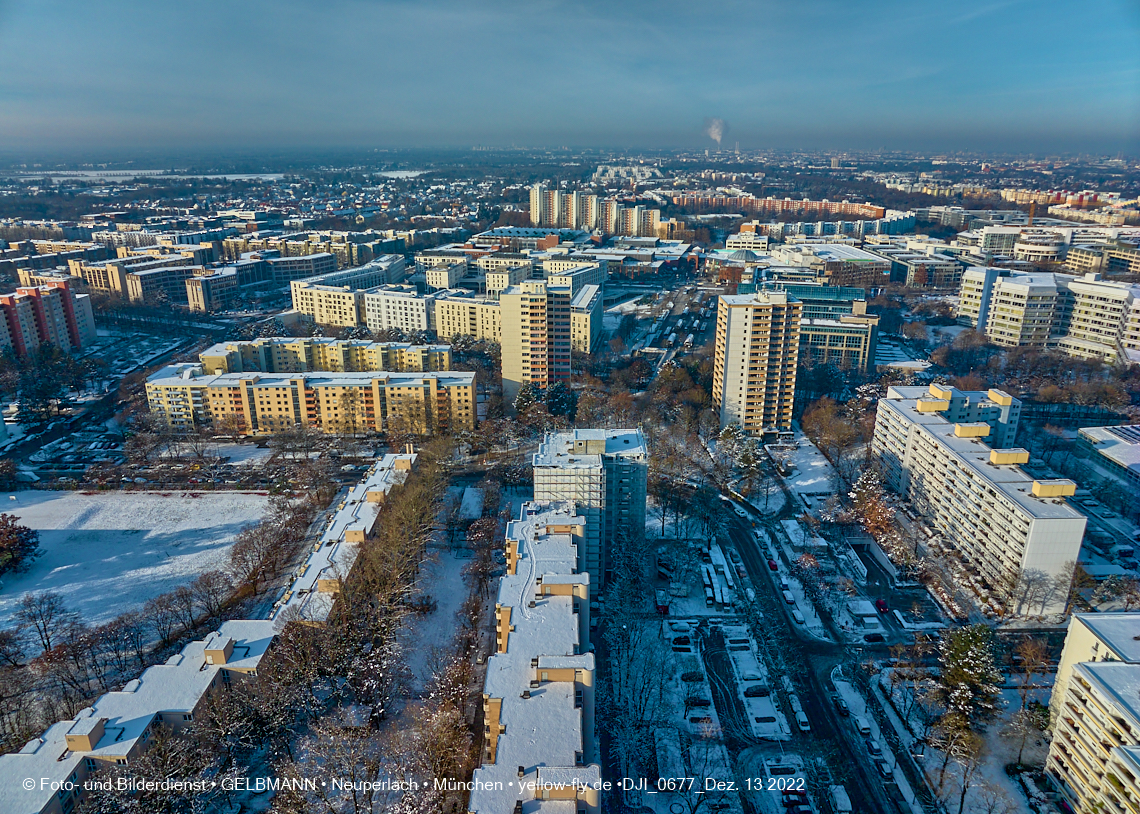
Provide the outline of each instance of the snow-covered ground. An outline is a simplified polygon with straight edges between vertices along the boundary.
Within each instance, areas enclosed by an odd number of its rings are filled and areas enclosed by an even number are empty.
[[[473,487],[466,487],[463,492],[460,510],[460,517],[465,520],[476,520],[483,516],[484,500],[483,493],[480,489]]]
[[[834,493],[834,469],[823,455],[802,432],[796,432],[796,439],[799,446],[790,454],[789,459],[795,468],[790,477],[785,480],[792,492],[802,495],[814,495]]]
[[[269,502],[266,495],[241,492],[175,493],[167,496],[148,492],[85,493],[67,492],[20,492],[4,508],[40,534],[41,555],[26,573],[6,576],[0,586],[0,626],[10,624],[15,606],[25,593],[51,590],[60,593],[69,608],[78,612],[87,623],[102,623],[144,604],[148,599],[189,583],[204,571],[221,567],[238,531],[261,520]]]
[[[454,551],[449,548],[434,551],[435,557],[424,561],[416,588],[417,595],[428,595],[438,603],[433,612],[423,616],[411,616],[405,625],[401,637],[405,660],[410,672],[413,692],[422,692],[427,682],[436,671],[437,659],[453,652],[452,642],[458,628],[457,613],[469,594],[461,571],[471,560],[456,557]]]
[[[219,444],[217,448],[219,456],[227,458],[232,465],[239,466],[263,466],[272,456],[275,451],[267,447],[262,448],[252,444]]]

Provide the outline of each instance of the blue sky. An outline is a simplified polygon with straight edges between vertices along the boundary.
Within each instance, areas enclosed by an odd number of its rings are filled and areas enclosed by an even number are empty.
[[[762,2],[642,0],[465,0],[147,0],[0,0],[0,149],[412,147],[510,145],[643,147],[712,146],[702,127],[714,115],[730,123],[725,145],[746,148],[888,148],[1132,152],[1140,145],[1140,4],[1135,0],[995,0],[991,2],[896,0]]]

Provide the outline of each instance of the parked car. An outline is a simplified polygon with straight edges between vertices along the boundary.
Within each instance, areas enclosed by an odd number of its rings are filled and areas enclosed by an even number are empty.
[[[876,600],[875,605],[876,608],[879,612],[886,613],[889,609],[886,599],[881,598]]]
[[[871,633],[864,636],[864,641],[868,643],[881,643],[885,641],[884,636],[879,633]]]
[[[879,760],[875,762],[876,767],[880,774],[884,779],[893,780],[893,771],[889,764],[884,760]]]
[[[768,566],[771,571],[778,571],[778,563],[773,559],[768,559]]]
[[[834,705],[839,714],[843,717],[848,717],[850,714],[850,708],[844,699],[837,695],[833,696]]]
[[[770,696],[771,692],[769,688],[762,684],[755,684],[745,688],[744,693],[744,697],[766,697]]]
[[[792,617],[794,622],[801,625],[805,624],[805,619],[802,613],[798,609],[792,610]]]
[[[866,738],[866,744],[868,753],[877,757],[882,755],[882,750],[877,740],[873,738]]]

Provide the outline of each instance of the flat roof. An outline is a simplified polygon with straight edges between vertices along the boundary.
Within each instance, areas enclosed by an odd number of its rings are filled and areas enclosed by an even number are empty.
[[[1074,671],[1080,673],[1121,711],[1125,712],[1133,719],[1134,725],[1140,725],[1140,665],[1131,663],[1106,661],[1082,662],[1075,665]]]
[[[578,429],[562,432],[547,433],[531,461],[534,467],[601,467],[603,455],[644,460],[647,455],[647,444],[643,432],[639,429]],[[575,452],[574,444],[579,441],[605,441],[604,452]]]
[[[955,423],[949,421],[940,413],[919,413],[911,400],[880,399],[879,408],[893,411],[941,446],[950,456],[1012,502],[1019,506],[1033,519],[1086,519],[1085,515],[1077,511],[1066,501],[1056,498],[1037,498],[1031,492],[1034,480],[1017,465],[991,463],[989,457],[991,448],[978,438],[959,437],[954,434]]]
[[[1140,633],[1140,612],[1116,612],[1112,613],[1085,613],[1073,614],[1075,618],[1092,632],[1121,658],[1128,662],[1140,664],[1140,642],[1136,638]]]
[[[382,505],[379,500],[369,500],[369,496],[386,495],[394,486],[404,483],[417,458],[415,453],[385,454],[348,493],[329,520],[315,547],[299,570],[292,584],[270,613],[272,620],[288,609],[290,616],[296,615],[305,620],[324,621],[331,611],[335,596],[330,593],[322,593],[317,590],[318,581],[324,579],[339,580],[345,578],[355,562],[359,552],[359,544],[346,539],[349,530],[371,534]]]
[[[515,573],[501,577],[497,605],[511,610],[507,652],[493,653],[487,662],[484,696],[501,700],[499,723],[506,729],[497,739],[495,763],[484,763],[474,770],[474,783],[467,809],[474,814],[500,814],[513,811],[517,801],[524,802],[524,811],[578,811],[575,800],[540,801],[525,784],[537,782],[570,784],[575,778],[588,783],[600,778],[598,765],[578,766],[586,745],[583,741],[583,711],[575,703],[575,683],[558,681],[531,686],[537,676],[535,663],[550,669],[577,668],[594,671],[595,658],[580,638],[581,622],[571,596],[536,597],[537,582],[560,578],[589,586],[589,574],[573,574],[577,559],[575,535],[567,532],[547,532],[548,526],[584,526],[585,518],[576,514],[572,503],[527,503],[522,506],[519,519],[508,524],[506,539],[516,541],[520,557]]]
[[[1127,469],[1140,471],[1140,425],[1121,425],[1117,426],[1082,428],[1078,432],[1093,444],[1097,452]]]

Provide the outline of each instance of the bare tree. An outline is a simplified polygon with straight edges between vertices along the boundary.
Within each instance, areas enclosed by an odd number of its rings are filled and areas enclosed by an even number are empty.
[[[224,606],[233,589],[233,583],[226,574],[217,570],[213,570],[202,573],[190,586],[193,597],[197,604],[209,618],[220,618]]]
[[[154,630],[164,644],[169,643],[178,624],[178,610],[173,596],[169,592],[150,599],[144,606],[142,613],[146,621]]]
[[[77,622],[78,616],[75,612],[68,610],[61,595],[50,590],[38,594],[28,593],[21,600],[17,607],[14,617],[18,625],[32,630],[43,652],[50,651],[58,640],[61,634]]]

